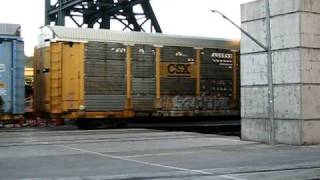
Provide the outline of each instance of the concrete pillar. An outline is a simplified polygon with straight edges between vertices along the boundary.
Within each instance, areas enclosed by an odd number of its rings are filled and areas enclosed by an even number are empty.
[[[295,144],[299,145],[306,144],[320,144],[320,0],[270,0],[271,16],[271,33],[273,56],[273,69],[275,121],[275,138],[277,143]],[[268,142],[268,114],[267,55],[259,46],[243,35],[241,39],[241,97],[242,135],[242,139],[263,142]],[[241,5],[242,16],[241,14],[242,27],[261,42],[266,44],[265,7],[265,0],[259,0]]]

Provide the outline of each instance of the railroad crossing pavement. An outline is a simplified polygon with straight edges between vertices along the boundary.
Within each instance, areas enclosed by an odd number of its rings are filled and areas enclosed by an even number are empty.
[[[214,179],[231,180],[256,179],[314,179],[320,176],[320,146],[307,146],[303,147],[283,145],[272,146],[251,142],[240,141],[238,137],[224,136],[191,132],[173,131],[167,131],[135,128],[135,129],[101,130],[85,131],[73,129],[62,129],[58,130],[44,129],[0,130],[0,179],[58,179],[77,180],[84,179],[88,180],[105,179],[133,180],[148,179],[191,179],[210,180]]]

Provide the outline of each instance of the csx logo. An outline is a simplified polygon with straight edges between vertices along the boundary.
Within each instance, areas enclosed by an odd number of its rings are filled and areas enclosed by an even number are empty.
[[[191,74],[190,67],[192,65],[188,64],[169,64],[168,67],[168,73],[171,74],[178,74],[176,75],[182,74],[180,75],[185,74]]]

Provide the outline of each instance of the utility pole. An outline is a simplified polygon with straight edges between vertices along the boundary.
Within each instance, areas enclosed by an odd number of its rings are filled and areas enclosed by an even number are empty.
[[[275,144],[275,140],[274,111],[274,96],[273,77],[273,68],[272,55],[271,32],[270,13],[270,7],[269,0],[265,0],[265,4],[266,10],[265,9],[266,15],[266,36],[267,44],[267,63],[268,87],[268,104],[269,124],[269,134],[270,132],[269,140],[270,144],[274,145]]]
[[[269,143],[273,145],[275,144],[275,133],[274,112],[274,96],[273,75],[273,70],[272,53],[271,40],[270,9],[270,5],[269,0],[265,0],[265,4],[266,10],[265,8],[266,19],[265,17],[266,25],[266,35],[267,45],[265,45],[259,41],[227,17],[222,13],[216,10],[211,10],[211,12],[216,13],[220,15],[236,27],[244,34],[248,37],[267,52],[267,71],[268,91],[268,115],[269,121],[267,121],[267,131],[269,135],[268,140],[269,138]]]

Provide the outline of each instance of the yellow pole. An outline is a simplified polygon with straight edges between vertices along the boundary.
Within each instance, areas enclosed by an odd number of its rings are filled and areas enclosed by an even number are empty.
[[[234,105],[238,104],[237,103],[237,89],[238,91],[237,86],[237,52],[234,51],[232,54],[232,71],[233,69],[232,74],[232,94]]]
[[[130,111],[131,109],[132,111],[132,49],[130,45],[128,45],[126,49],[126,76],[127,92],[126,94],[127,98],[126,105],[125,109]]]
[[[39,65],[40,53],[41,49],[36,49],[35,47],[34,52],[34,60],[33,64],[34,76],[33,88],[34,87],[32,99],[33,100],[32,103],[34,104],[32,104],[34,112],[38,112],[39,110],[38,93],[39,83],[39,79],[40,74],[36,73],[40,71],[38,65]]]
[[[50,108],[50,112],[54,114],[58,114],[62,113],[62,90],[63,92],[62,86],[63,74],[62,70],[63,52],[63,43],[59,42],[52,44],[52,45],[50,49],[50,77],[49,81],[50,81]]]
[[[85,51],[85,47],[88,45],[84,43],[80,43],[80,47],[79,52],[80,56],[79,60],[80,66],[79,71],[80,69],[79,73],[79,77],[78,77],[80,82],[79,86],[80,91],[79,98],[79,105],[80,105],[79,107],[80,109],[80,106],[84,106],[84,96],[85,92],[84,81],[84,73],[85,73],[84,71],[85,67],[84,62],[85,64],[85,57],[84,53]]]
[[[161,106],[160,103],[161,91],[160,76],[161,56],[161,49],[160,47],[156,47],[156,107],[158,110]]]
[[[196,96],[199,97],[201,96],[201,49],[196,49]]]

